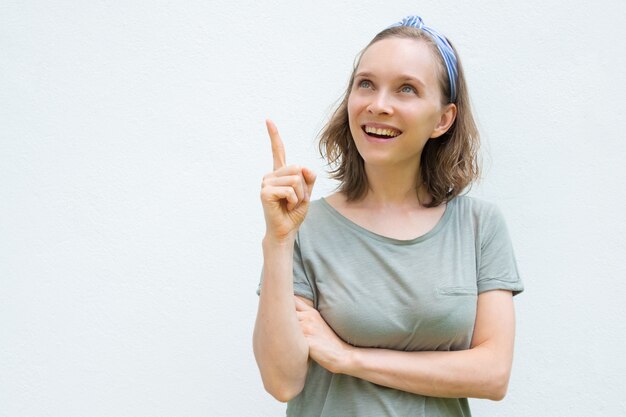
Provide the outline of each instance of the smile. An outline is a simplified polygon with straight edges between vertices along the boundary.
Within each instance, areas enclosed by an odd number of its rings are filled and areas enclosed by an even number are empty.
[[[392,128],[379,128],[371,126],[366,125],[362,126],[362,130],[366,133],[366,135],[372,138],[381,139],[393,139],[401,134],[402,132],[396,129]]]

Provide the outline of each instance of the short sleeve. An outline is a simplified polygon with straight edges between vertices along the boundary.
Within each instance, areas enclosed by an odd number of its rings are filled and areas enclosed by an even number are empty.
[[[497,206],[493,206],[487,215],[481,228],[481,234],[480,253],[477,284],[479,294],[486,291],[495,290],[499,289],[512,291],[513,295],[517,295],[524,290],[522,281],[519,275],[513,247],[504,218],[500,210]]]
[[[298,233],[294,244],[293,267],[293,280],[294,294],[313,301],[315,306],[317,304],[317,300],[315,296],[314,286],[309,279],[306,272],[301,251],[299,235]],[[261,287],[263,280],[263,268],[261,274],[260,281],[256,291],[257,295],[260,295]]]

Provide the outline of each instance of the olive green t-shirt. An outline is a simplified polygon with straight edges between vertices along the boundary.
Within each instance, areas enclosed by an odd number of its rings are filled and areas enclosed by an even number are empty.
[[[515,295],[523,290],[506,224],[500,211],[494,204],[469,196],[458,196],[449,202],[442,217],[432,230],[412,240],[400,240],[386,237],[367,230],[343,216],[323,199],[312,201],[306,218],[298,232],[294,248],[294,293],[312,300],[323,318],[343,341],[358,347],[381,348],[403,351],[448,351],[469,349],[475,320],[478,294],[495,289],[509,290]],[[440,398],[423,396],[375,384],[362,379],[342,374],[333,374],[310,360],[305,386],[300,394],[287,403],[287,416],[308,417],[406,417],[471,416],[467,398]]]

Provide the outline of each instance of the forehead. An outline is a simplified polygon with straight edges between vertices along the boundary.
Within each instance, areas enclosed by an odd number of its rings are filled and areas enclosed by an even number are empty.
[[[409,75],[420,79],[429,87],[437,87],[437,65],[429,45],[425,42],[420,40],[401,38],[386,38],[371,45],[363,54],[357,68],[357,73],[362,72],[367,72],[375,75],[381,78],[392,79],[400,75]]]

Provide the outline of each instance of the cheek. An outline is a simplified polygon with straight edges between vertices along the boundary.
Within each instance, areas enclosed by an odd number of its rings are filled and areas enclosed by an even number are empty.
[[[347,104],[348,120],[350,127],[352,128],[354,123],[356,123],[355,118],[358,114],[358,109],[356,105],[356,101],[353,99],[349,99]]]
[[[366,111],[366,105],[364,100],[357,97],[350,97],[347,104],[348,119],[350,127],[354,135],[355,129],[360,129],[360,124]]]
[[[354,113],[354,100],[351,96],[348,100],[347,105],[348,116],[350,120],[353,117]]]
[[[353,94],[349,96],[347,106],[349,117],[354,117],[365,108],[365,100],[357,95]]]

